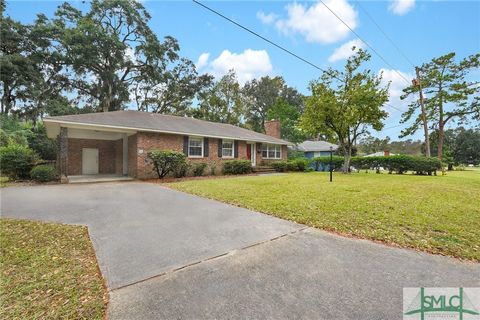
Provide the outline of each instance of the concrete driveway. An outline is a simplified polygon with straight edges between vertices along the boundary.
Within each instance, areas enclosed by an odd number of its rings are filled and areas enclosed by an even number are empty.
[[[109,319],[164,319],[259,318],[282,319],[289,318],[342,319],[402,319],[402,287],[472,287],[480,285],[480,264],[460,262],[454,259],[390,247],[366,241],[341,237],[258,213],[164,188],[153,184],[133,182],[96,184],[5,188],[1,192],[1,216],[88,225],[102,272],[110,289]]]

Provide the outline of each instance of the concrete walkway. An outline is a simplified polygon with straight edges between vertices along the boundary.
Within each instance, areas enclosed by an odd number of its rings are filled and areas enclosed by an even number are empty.
[[[9,217],[88,225],[102,272],[106,279],[110,292],[109,319],[225,319],[265,318],[269,319],[302,318],[329,319],[401,319],[403,287],[435,286],[444,287],[469,287],[480,286],[480,264],[461,262],[454,259],[385,246],[367,241],[345,238],[251,211],[167,189],[155,184],[133,182],[119,183],[17,187],[1,189],[1,215]]]

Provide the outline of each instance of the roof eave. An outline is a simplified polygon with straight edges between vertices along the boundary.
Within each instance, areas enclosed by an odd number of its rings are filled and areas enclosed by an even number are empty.
[[[281,139],[273,138],[276,140],[263,140],[247,137],[220,136],[216,135],[207,135],[190,132],[182,132],[166,130],[159,130],[146,128],[110,125],[89,123],[72,121],[68,121],[59,119],[50,118],[46,117],[43,120],[46,125],[49,123],[62,124],[87,127],[114,129],[129,131],[134,131],[153,132],[173,134],[184,135],[194,135],[203,136],[211,138],[226,139],[231,139],[249,141],[260,143],[266,143],[288,145],[293,145],[292,143]]]

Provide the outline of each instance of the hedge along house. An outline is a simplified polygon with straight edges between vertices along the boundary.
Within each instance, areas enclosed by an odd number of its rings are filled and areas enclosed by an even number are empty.
[[[334,144],[329,143],[325,141],[319,141],[305,141],[295,147],[295,150],[303,152],[305,158],[310,159],[317,158],[315,157],[330,156],[331,151],[335,152],[338,148],[338,146]],[[324,167],[321,163],[318,168],[315,168],[315,164],[312,163],[310,166],[318,171],[324,171],[329,170],[328,165]]]
[[[287,147],[290,143],[280,139],[280,123],[276,121],[269,121],[265,124],[267,135],[228,124],[210,122],[192,118],[174,116],[127,110],[102,113],[95,113],[50,117],[44,119],[48,137],[57,139],[59,148],[57,166],[61,177],[96,175],[127,176],[140,179],[154,178],[155,174],[147,158],[147,153],[151,150],[171,150],[185,153],[189,162],[205,162],[218,171],[223,167],[223,161],[237,159],[251,160],[252,166],[267,165],[272,161],[285,160],[287,156]]]

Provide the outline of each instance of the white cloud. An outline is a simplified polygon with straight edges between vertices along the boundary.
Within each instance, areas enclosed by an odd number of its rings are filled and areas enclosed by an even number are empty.
[[[318,2],[310,6],[297,3],[293,3],[286,6],[287,14],[287,19],[278,19],[275,24],[278,30],[286,35],[299,34],[305,37],[306,41],[311,42],[315,42],[325,44],[333,43],[341,40],[348,36],[350,30],[320,2]],[[358,25],[358,12],[345,0],[324,0],[325,4],[333,11],[354,30]]]
[[[207,65],[210,54],[211,53],[205,52],[200,55],[195,65],[196,65],[197,70],[201,69]]]
[[[405,79],[409,80],[414,78],[413,74],[403,72],[399,70],[387,69],[382,69],[378,72],[383,75],[382,80],[382,85],[384,86],[390,83],[389,92],[389,99],[388,103],[401,110],[406,112],[407,106],[412,99],[417,99],[413,96],[411,96],[405,100],[401,100],[400,97],[403,93],[403,89],[409,85],[405,80]],[[401,112],[390,107],[389,106],[387,111],[391,114],[397,114]]]
[[[216,77],[220,77],[227,73],[229,70],[233,69],[236,73],[239,83],[243,84],[248,81],[262,76],[270,74],[273,68],[267,51],[263,50],[246,49],[241,53],[233,53],[228,50],[224,50],[219,56],[207,64],[206,69]]]
[[[413,9],[415,5],[415,0],[393,0],[389,7],[389,10],[393,12],[394,14],[399,15],[403,15],[407,13]]]
[[[364,43],[359,39],[353,39],[355,40],[351,40],[346,43],[335,49],[333,53],[329,56],[328,61],[331,62],[335,62],[341,60],[347,59],[355,53],[355,52],[359,50],[357,49],[364,48]],[[353,47],[355,47],[355,50],[352,50]]]
[[[266,24],[270,24],[274,22],[274,21],[278,19],[278,15],[273,13],[266,14],[262,11],[258,11],[256,16],[262,23]]]

